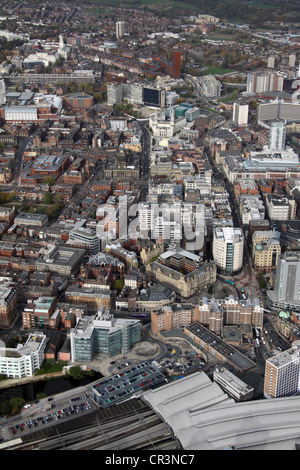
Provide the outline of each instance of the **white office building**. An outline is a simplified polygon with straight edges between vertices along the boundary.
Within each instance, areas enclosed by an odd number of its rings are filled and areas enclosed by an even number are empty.
[[[300,312],[300,252],[290,252],[280,255],[276,272],[275,289],[267,291],[267,304],[272,308],[276,310],[292,310],[296,312]]]
[[[224,367],[217,367],[213,373],[213,380],[219,384],[223,390],[227,393],[237,401],[244,401],[252,399],[254,390],[253,388],[239,379],[227,369]]]
[[[124,36],[125,34],[125,23],[122,21],[118,21],[120,22],[116,22],[116,38],[118,39]]]
[[[208,75],[199,78],[199,83],[201,87],[203,92],[207,98],[219,98],[221,95],[221,89],[222,87],[220,82],[216,79],[214,75]]]
[[[244,126],[248,125],[248,121],[249,105],[235,102],[233,106],[233,120],[236,124],[240,126]]]
[[[0,347],[0,374],[9,378],[20,378],[28,376],[33,376],[38,369],[40,369],[44,360],[44,353],[46,346],[46,335],[40,332],[31,333],[24,346],[20,345],[16,348],[12,348]]]
[[[38,114],[37,107],[33,106],[11,106],[9,107],[5,107],[4,114],[6,122],[7,121],[20,121],[18,122],[27,121],[37,121],[38,117]]]
[[[67,246],[76,246],[80,248],[84,248],[89,255],[94,255],[99,252],[101,247],[100,240],[95,231],[91,229],[84,227],[78,227],[70,231],[69,235],[69,239],[67,242]]]
[[[272,123],[271,121],[269,140],[269,149],[272,151],[283,150],[285,149],[286,137],[286,123],[283,121],[273,121]]]
[[[214,229],[213,244],[213,257],[218,269],[222,272],[228,275],[238,271],[242,268],[243,264],[244,242],[244,236],[241,228],[229,227],[219,227]]]
[[[278,296],[278,300],[295,300],[300,301],[300,254],[297,252],[291,252],[286,254],[281,255],[278,265],[276,276],[275,290]]]

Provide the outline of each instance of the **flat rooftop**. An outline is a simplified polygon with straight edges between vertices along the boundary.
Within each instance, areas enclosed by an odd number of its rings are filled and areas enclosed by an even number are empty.
[[[93,385],[90,388],[93,400],[101,407],[106,408],[132,397],[144,390],[166,383],[167,380],[161,371],[159,367],[152,362],[142,362],[142,363],[121,371],[114,375],[104,379]]]
[[[245,371],[257,365],[241,353],[239,351],[223,341],[217,336],[201,325],[200,323],[196,322],[189,325],[184,328],[189,331],[206,343],[207,345],[220,354],[235,368],[242,371]]]
[[[298,360],[299,362],[300,356],[300,349],[296,347],[293,347],[276,355],[268,359],[268,362],[275,366],[279,368],[293,362]]]

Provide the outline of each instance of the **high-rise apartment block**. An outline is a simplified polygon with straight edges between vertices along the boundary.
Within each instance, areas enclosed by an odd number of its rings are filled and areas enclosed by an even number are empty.
[[[278,120],[280,121],[275,121],[271,122],[269,140],[269,146],[268,148],[273,151],[281,150],[285,149],[286,139],[286,123],[283,121]]]
[[[296,54],[292,53],[294,54],[290,54],[289,57],[289,67],[294,68],[296,64]]]
[[[268,59],[267,67],[270,68],[274,68],[275,66],[275,56],[269,56]]]
[[[300,252],[290,252],[280,255],[276,272],[275,289],[267,291],[267,303],[271,308],[279,310],[292,310],[296,312],[300,311]]]
[[[287,253],[281,256],[279,261],[277,274],[276,277],[276,286],[275,288],[278,295],[278,300],[300,300],[300,253],[296,252],[291,253]]]
[[[122,21],[118,21],[120,22],[116,22],[116,38],[118,39],[124,36],[125,32],[125,23]]]
[[[173,71],[172,77],[175,78],[179,78],[181,71],[180,64],[181,66],[181,52],[179,51],[173,51],[172,58],[172,73]]]
[[[252,72],[247,75],[247,93],[261,93],[269,91],[275,92],[278,91],[283,92],[284,77],[278,73],[274,72]]]
[[[250,105],[241,103],[235,102],[233,106],[233,120],[237,125],[244,126],[248,124],[248,118],[249,106]]]
[[[292,348],[291,348],[277,355],[270,358],[266,361],[264,384],[264,396],[267,398],[275,398],[296,395],[300,393],[300,347],[299,340],[293,343]]]

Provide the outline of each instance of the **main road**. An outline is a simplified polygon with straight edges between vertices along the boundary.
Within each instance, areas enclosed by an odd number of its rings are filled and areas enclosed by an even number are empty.
[[[150,161],[151,141],[151,137],[150,133],[147,128],[144,124],[140,122],[141,129],[142,133],[142,150],[141,161],[140,174],[141,196],[141,200],[145,202],[148,191],[149,172],[150,168]]]

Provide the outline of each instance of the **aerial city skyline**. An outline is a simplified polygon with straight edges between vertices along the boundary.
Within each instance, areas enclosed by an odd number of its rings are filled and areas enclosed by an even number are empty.
[[[299,5],[291,3],[286,7],[273,1],[247,5],[237,13],[234,0],[227,7],[193,2],[185,4],[117,5],[112,2],[35,2],[17,0],[2,2],[0,14],[0,412],[1,416],[0,443],[1,449],[72,450],[100,450],[121,452],[118,463],[141,466],[137,451],[152,450],[151,463],[184,463],[184,458],[200,450],[296,450],[299,444],[300,340],[300,57]],[[121,450],[131,450],[132,457],[122,461]],[[157,462],[156,451],[164,456]]]

